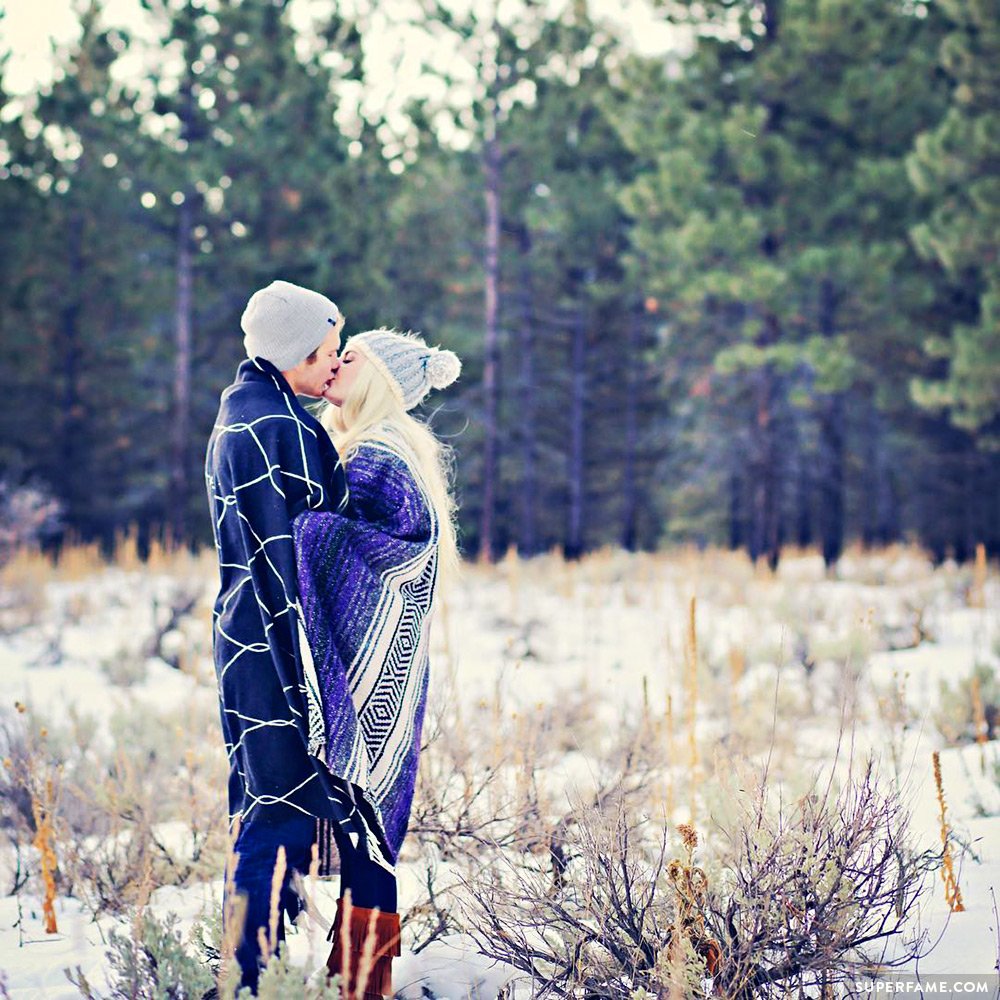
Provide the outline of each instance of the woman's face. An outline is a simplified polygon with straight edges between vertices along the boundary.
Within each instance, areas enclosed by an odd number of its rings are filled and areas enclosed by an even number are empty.
[[[323,393],[324,398],[336,406],[341,406],[345,400],[359,372],[368,362],[367,358],[359,351],[348,348],[334,361],[332,375]]]

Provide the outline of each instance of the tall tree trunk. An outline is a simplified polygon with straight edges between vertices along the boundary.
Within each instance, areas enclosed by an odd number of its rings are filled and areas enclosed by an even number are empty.
[[[643,315],[640,308],[633,308],[630,313],[626,339],[627,351],[626,380],[624,400],[624,462],[622,482],[623,502],[621,544],[628,551],[635,551],[637,547],[637,517],[639,508],[637,478],[639,372],[639,334]]]
[[[753,414],[750,468],[751,494],[750,557],[754,562],[764,555],[772,569],[776,567],[779,557],[777,492],[778,486],[777,452],[775,434],[776,375],[770,365],[766,364],[757,369],[753,376]]]
[[[168,521],[173,542],[177,544],[187,541],[187,511],[190,487],[188,448],[190,430],[192,345],[193,269],[192,236],[193,220],[192,199],[189,195],[179,207],[176,238],[176,288],[174,329],[175,341],[175,356],[173,390],[173,419],[171,431],[171,465]]]
[[[844,538],[845,422],[844,393],[836,392],[826,396],[821,406],[819,419],[821,462],[820,494],[822,517],[822,550],[825,565],[830,569],[842,554]],[[830,340],[836,333],[837,293],[830,279],[823,279],[819,291],[819,325],[821,334]]]
[[[982,478],[979,474],[980,456],[971,441],[959,462],[959,481],[957,490],[959,502],[959,517],[954,545],[956,562],[963,563],[973,558],[977,539],[976,535],[975,500],[973,493],[981,488]]]
[[[568,455],[568,471],[569,501],[565,553],[568,558],[577,559],[583,552],[585,486],[584,437],[584,424],[586,381],[586,321],[584,311],[581,305],[571,329],[571,348],[570,445]]]
[[[750,557],[755,563],[764,553],[768,504],[768,486],[767,479],[769,466],[767,440],[768,428],[771,418],[771,373],[760,367],[754,374],[753,398],[754,404],[753,433],[753,448],[751,452],[750,480],[751,486]]]
[[[798,431],[795,436],[796,477],[795,488],[795,530],[796,544],[801,548],[805,548],[812,544],[812,519],[811,514],[812,480],[810,464],[805,453],[805,444],[802,433]]]
[[[844,537],[844,468],[845,446],[844,424],[845,416],[843,394],[837,393],[825,398],[819,412],[819,424],[822,460],[819,487],[820,507],[822,514],[822,552],[825,565],[829,568],[835,564],[842,553]]]
[[[520,432],[522,473],[520,495],[520,515],[517,535],[520,552],[529,555],[535,553],[538,547],[536,514],[537,502],[536,389],[534,367],[534,311],[531,252],[532,248],[531,234],[527,226],[522,224],[519,233],[521,260],[519,348],[519,394],[516,413]]]
[[[859,443],[863,451],[862,458],[864,471],[862,478],[862,486],[867,500],[860,505],[860,534],[862,543],[867,549],[881,543],[879,527],[881,518],[880,505],[881,498],[880,491],[882,476],[880,466],[880,430],[875,407],[866,401],[864,413],[864,430]]]
[[[501,223],[500,200],[500,150],[497,136],[496,101],[489,104],[486,134],[482,157],[485,185],[486,222],[484,247],[485,309],[485,333],[483,387],[483,411],[484,433],[482,506],[480,521],[479,558],[488,562],[493,556],[493,547],[498,445],[497,404],[499,359],[499,248]]]
[[[171,449],[167,520],[173,544],[181,544],[188,540],[187,511],[191,486],[187,453],[190,433],[192,346],[193,271],[194,189],[185,184],[183,201],[179,204],[176,224],[174,338],[173,419],[171,429]],[[193,140],[196,115],[194,89],[195,79],[190,69],[183,77],[180,87],[180,136],[190,146]]]
[[[730,549],[735,550],[740,548],[744,543],[743,520],[742,483],[739,471],[739,467],[743,460],[743,455],[732,454],[730,458],[730,471],[728,489],[728,508],[729,542]]]
[[[780,0],[768,0],[764,5],[762,17],[765,30],[765,34],[768,39],[775,39],[778,33],[780,22],[780,9],[781,5]]]
[[[1000,466],[990,454],[983,454],[982,458],[984,470],[979,492],[980,503],[979,536],[977,540],[985,545],[988,556],[992,559],[1000,553],[1000,491]]]
[[[750,555],[754,562],[765,555],[771,568],[777,568],[780,552],[778,525],[778,459],[775,406],[778,394],[778,377],[771,364],[764,364],[754,373],[752,384],[753,419],[751,429],[750,487],[751,491],[749,540]],[[762,317],[761,331],[756,340],[757,346],[769,346],[779,342],[782,332],[779,316],[768,310]],[[776,44],[780,23],[780,0],[767,0],[762,13],[766,40],[769,45]],[[766,105],[765,132],[776,132],[780,130],[784,114],[783,100],[779,97]],[[761,241],[761,251],[769,259],[777,259],[781,237],[775,231],[765,231]],[[751,204],[767,207],[773,199],[773,193],[750,197]]]
[[[885,436],[882,417],[874,403],[869,398],[865,404],[864,456],[866,501],[862,506],[861,513],[862,519],[861,528],[862,540],[865,546],[886,545],[900,536],[899,514],[892,479],[892,474],[887,462]]]
[[[74,213],[68,221],[66,250],[69,267],[69,287],[60,313],[61,341],[59,360],[63,378],[59,418],[58,451],[60,463],[59,471],[63,497],[68,509],[68,521],[79,528],[84,520],[82,507],[83,487],[87,483],[86,470],[81,467],[81,444],[87,439],[82,430],[82,411],[80,391],[80,333],[79,329],[84,269],[83,246],[83,219],[79,213]]]

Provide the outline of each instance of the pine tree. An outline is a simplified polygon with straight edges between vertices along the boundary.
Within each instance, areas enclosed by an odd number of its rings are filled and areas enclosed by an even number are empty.
[[[620,42],[589,20],[581,7],[546,25],[528,59],[536,63],[533,101],[512,109],[505,126],[506,168],[501,196],[506,208],[501,261],[509,290],[501,316],[509,337],[501,370],[506,393],[501,415],[508,460],[504,467],[501,534],[528,554],[558,543],[567,555],[576,556],[598,544],[622,542],[631,547],[654,545],[659,533],[650,482],[656,449],[648,439],[661,402],[648,347],[653,336],[638,289],[623,269],[623,252],[627,244],[627,221],[618,202],[618,189],[631,178],[634,162],[609,120],[610,68],[620,53]]]
[[[110,69],[129,42],[121,32],[101,28],[98,7],[93,3],[81,12],[81,36],[69,54],[65,71],[35,99],[22,99],[17,127],[23,138],[12,151],[3,184],[6,193],[18,196],[21,211],[31,211],[21,235],[10,234],[20,245],[7,273],[14,295],[4,303],[4,327],[16,326],[16,336],[4,340],[19,393],[30,393],[10,416],[13,427],[12,442],[22,474],[43,481],[64,506],[66,524],[83,537],[100,539],[110,546],[121,518],[137,518],[143,506],[143,487],[133,474],[131,455],[136,427],[143,424],[146,405],[131,369],[135,324],[143,303],[135,291],[144,263],[132,250],[138,243],[135,207],[121,186],[119,136],[130,125]]]
[[[33,181],[22,110],[15,115],[8,112],[19,107],[20,101],[3,91],[2,80],[9,53],[0,56],[0,128],[0,216],[5,221],[0,230],[0,400],[0,463],[8,486],[19,486],[36,471],[31,458],[50,436],[42,420],[32,419],[32,406],[41,382],[45,345],[32,338],[28,302],[33,275],[39,262],[34,257],[32,233],[37,231],[45,199]]]
[[[373,320],[381,282],[371,263],[377,241],[368,236],[385,194],[379,183],[385,169],[368,125],[357,121],[350,136],[338,120],[340,84],[360,73],[359,39],[352,25],[335,15],[316,30],[324,43],[300,59],[301,37],[292,27],[285,2],[224,0],[210,11],[192,0],[181,5],[145,0],[148,9],[162,25],[164,45],[180,56],[176,65],[166,60],[156,66],[149,82],[156,97],[144,116],[156,136],[134,160],[135,182],[148,204],[147,222],[162,251],[156,298],[161,304],[160,327],[170,327],[169,474],[162,515],[175,537],[187,540],[205,522],[199,466],[220,390],[230,379],[242,352],[237,318],[252,291],[278,277],[327,291],[353,320]],[[319,61],[328,44],[336,47],[335,69]]]
[[[1000,448],[1000,109],[1000,24],[995,5],[984,0],[941,0],[940,6],[951,21],[951,29],[940,48],[940,61],[952,84],[951,103],[941,123],[920,135],[908,163],[916,190],[930,199],[930,212],[913,230],[913,238],[921,253],[944,269],[951,303],[950,336],[928,338],[928,353],[947,360],[947,371],[943,378],[918,380],[914,387],[917,400],[930,409],[947,408],[956,426],[978,433],[982,446]]]
[[[424,103],[428,122],[451,116],[451,130],[468,136],[471,149],[478,158],[482,212],[481,248],[483,292],[482,399],[476,421],[481,430],[479,521],[475,536],[480,559],[491,559],[504,541],[498,533],[498,515],[501,459],[500,434],[503,295],[501,270],[503,233],[506,226],[502,195],[508,153],[506,129],[511,109],[530,97],[543,47],[538,44],[548,25],[545,8],[534,0],[527,0],[501,13],[501,5],[494,0],[459,11],[439,3],[426,3],[420,26],[432,38],[448,37],[456,57],[451,70],[428,64],[427,71],[441,74],[450,87],[471,72],[476,80],[469,99],[455,105],[448,96],[442,101]]]
[[[789,488],[806,458],[795,453],[808,439],[803,420],[808,413],[817,424],[819,505],[824,556],[830,564],[838,557],[845,533],[846,450],[851,400],[880,390],[900,377],[890,363],[894,355],[912,353],[914,337],[906,309],[926,304],[921,276],[905,240],[910,198],[902,159],[914,133],[939,104],[929,59],[936,23],[924,10],[809,0],[770,0],[765,4],[710,4],[695,50],[676,81],[660,65],[634,65],[628,89],[636,96],[623,107],[622,134],[648,165],[624,196],[635,222],[634,256],[655,295],[666,303],[672,353],[689,361],[689,386],[704,384],[730,412],[719,427],[735,444],[728,483],[733,523],[729,536],[745,542],[753,559],[765,554],[774,566],[792,509],[809,491]],[[662,105],[650,105],[645,96],[655,87],[666,94]]]

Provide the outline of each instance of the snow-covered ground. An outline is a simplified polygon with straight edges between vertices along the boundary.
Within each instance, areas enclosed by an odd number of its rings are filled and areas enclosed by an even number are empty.
[[[950,912],[939,876],[924,897],[919,921],[933,947],[920,962],[921,972],[987,973],[995,971],[998,953],[996,888],[1000,887],[1000,754],[997,742],[948,746],[947,725],[959,725],[954,700],[974,669],[1000,667],[1000,580],[988,577],[981,608],[968,606],[972,569],[947,565],[933,571],[915,550],[844,556],[837,579],[827,579],[816,556],[788,557],[775,574],[757,574],[735,554],[682,552],[659,557],[601,553],[570,566],[550,557],[469,568],[433,622],[432,698],[453,700],[462,719],[473,722],[586,711],[586,726],[560,733],[561,758],[548,760],[540,779],[554,798],[586,790],[600,768],[600,754],[622,721],[682,703],[686,688],[684,646],[691,598],[695,596],[699,669],[698,735],[706,762],[726,718],[748,719],[747,754],[778,740],[786,748],[774,780],[831,765],[845,710],[853,754],[873,752],[912,810],[913,840],[924,851],[941,851],[939,810],[931,754],[939,749],[949,822],[965,852],[955,851],[964,912]],[[182,571],[109,568],[75,579],[51,578],[30,584],[7,580],[0,611],[29,602],[0,641],[0,708],[16,724],[15,701],[54,729],[73,723],[79,752],[112,754],[125,742],[137,768],[165,766],[144,753],[143,736],[161,725],[172,737],[177,774],[193,773],[192,753],[209,760],[200,774],[223,774],[221,743],[211,729],[216,707],[206,611],[214,582],[210,560],[186,561]],[[98,994],[105,986],[105,940],[116,924],[127,930],[128,915],[95,917],[85,899],[60,897],[55,905],[60,933],[46,935],[35,879],[0,901],[0,998],[71,998],[79,995],[63,970],[79,967]],[[494,998],[511,973],[477,955],[470,938],[452,934],[415,953],[405,950],[393,973],[403,997]],[[177,913],[184,928],[218,908],[222,882],[192,879],[187,885],[150,886],[149,907],[154,914]],[[307,918],[288,935],[292,961],[309,969],[322,965],[327,950],[323,923]],[[401,912],[420,899],[424,869],[413,851],[400,864]],[[148,642],[184,594],[198,596],[198,606],[152,649]],[[15,851],[0,847],[0,886],[9,893],[17,880]],[[337,883],[317,882],[310,887],[320,913],[332,915]],[[187,827],[177,818],[158,827],[161,842],[183,844]],[[21,844],[22,857],[35,864],[31,846]]]

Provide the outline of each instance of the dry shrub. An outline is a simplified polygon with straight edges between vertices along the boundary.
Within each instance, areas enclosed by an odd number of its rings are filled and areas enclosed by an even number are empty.
[[[856,774],[849,775],[839,793],[816,784],[794,803],[775,802],[765,773],[752,784],[750,794],[735,793],[740,806],[739,820],[724,832],[727,846],[719,858],[720,878],[711,891],[704,913],[706,925],[722,946],[723,957],[717,982],[723,994],[732,998],[777,997],[814,989],[829,990],[866,970],[902,966],[918,955],[923,941],[906,933],[926,885],[925,874],[936,862],[933,855],[916,855],[909,844],[908,817],[896,793],[881,790],[871,760]],[[894,945],[891,959],[886,954],[891,941]]]
[[[1000,728],[1000,678],[993,667],[985,663],[977,663],[972,674],[952,685],[944,681],[940,683],[940,698],[932,717],[938,730],[951,746],[995,739]]]
[[[11,847],[10,891],[18,891],[41,870],[34,846],[38,836],[38,819],[43,812],[48,821],[47,843],[54,848],[59,866],[50,873],[59,892],[80,898],[92,914],[117,913],[136,903],[148,878],[158,885],[183,885],[210,878],[221,868],[225,850],[225,801],[218,789],[224,786],[225,764],[221,747],[203,751],[197,732],[215,723],[210,713],[186,708],[174,718],[135,708],[111,721],[116,742],[112,749],[94,739],[94,721],[73,716],[60,725],[48,725],[32,711],[9,712],[0,721],[4,766],[0,774],[0,822]],[[47,793],[51,780],[59,802],[56,808],[38,809],[51,798]]]
[[[196,926],[189,935],[182,935],[176,915],[168,914],[161,920],[142,906],[132,915],[130,934],[114,930],[110,933],[106,969],[108,990],[98,993],[79,969],[65,970],[67,977],[85,1000],[234,1000],[250,1000],[249,988],[239,989],[239,975],[229,968],[217,975],[217,955],[204,939],[204,926]],[[286,948],[280,945],[262,970],[256,994],[257,1000],[343,1000],[340,978],[317,977],[307,980],[303,969],[291,963]]]
[[[0,771],[0,822],[12,849],[11,893],[17,893],[34,877],[38,878],[37,892],[43,897],[47,932],[54,933],[55,917],[52,906],[57,890],[65,888],[66,881],[59,863],[61,855],[62,808],[65,796],[63,768],[51,743],[48,728],[36,719],[24,704],[16,702],[14,711],[0,715],[0,751],[3,765]]]
[[[484,955],[507,963],[530,977],[534,996],[585,996],[627,1000],[640,988],[665,997],[672,988],[682,996],[692,995],[707,974],[706,961],[714,953],[698,912],[706,884],[704,873],[693,865],[689,851],[684,861],[671,857],[668,828],[644,820],[619,796],[595,806],[581,806],[565,825],[562,852],[547,857],[498,850],[466,880],[462,909],[468,928]]]
[[[438,937],[464,929],[459,903],[469,873],[481,870],[496,851],[530,856],[557,869],[567,861],[566,841],[575,823],[576,808],[570,799],[578,793],[571,779],[557,780],[555,774],[566,755],[566,727],[588,714],[585,695],[567,697],[559,706],[517,716],[498,716],[490,726],[463,722],[454,698],[436,698],[428,707],[416,794],[402,860],[419,862],[423,890],[404,916],[410,951],[419,952]],[[662,739],[646,720],[619,727],[616,740],[587,774],[587,803],[595,804],[615,798],[636,803],[662,799]]]
[[[483,954],[511,965],[531,978],[534,996],[630,997],[641,989],[659,997],[695,995],[714,960],[716,942],[722,954],[714,973],[715,992],[729,998],[774,997],[828,991],[864,970],[900,966],[918,955],[923,940],[905,934],[925,885],[925,874],[940,861],[932,854],[916,856],[907,843],[907,816],[897,797],[880,789],[870,762],[837,793],[814,786],[794,803],[774,802],[764,775],[734,793],[739,807],[727,827],[711,831],[711,865],[698,869],[691,856],[671,862],[666,824],[639,813],[623,799],[609,796],[579,810],[563,824],[561,854],[547,857],[495,848],[466,879],[462,913]]]
[[[45,487],[26,485],[15,487],[5,480],[0,480],[0,565],[5,564],[18,549],[34,546],[60,529],[63,510],[60,502],[51,495]]]
[[[98,543],[84,543],[78,542],[66,546],[60,552],[55,567],[55,578],[64,581],[82,581],[97,574],[107,566],[107,560]]]
[[[66,970],[67,977],[86,1000],[198,1000],[213,988],[213,977],[204,959],[192,954],[178,928],[176,915],[170,914],[162,922],[141,906],[133,915],[130,935],[113,929],[110,933],[107,960],[108,993],[96,994],[78,966],[74,971]]]
[[[86,786],[92,807],[86,831],[81,828],[69,843],[67,861],[77,891],[94,914],[119,912],[136,903],[147,873],[155,885],[186,885],[214,877],[223,865],[226,843],[226,799],[217,790],[224,785],[225,768],[219,754],[196,750],[198,729],[208,724],[189,708],[183,730],[176,717],[137,711],[116,718],[112,727],[117,737],[115,754],[90,778]],[[178,750],[185,740],[190,741],[187,749]]]
[[[615,832],[601,831],[599,845],[580,851],[577,841],[595,831],[580,816],[601,815],[617,806],[634,816],[649,802],[662,800],[662,735],[646,716],[617,730],[617,738],[593,764],[583,805],[572,784],[562,788],[551,772],[565,754],[561,728],[545,711],[532,718],[498,718],[497,728],[456,724],[452,710],[432,706],[426,731],[429,741],[422,754],[417,799],[410,827],[410,844],[421,844],[426,896],[409,909],[405,923],[416,953],[443,933],[480,928],[483,944],[493,938],[478,919],[481,881],[509,868],[509,880],[523,879],[533,889],[527,896],[534,901],[554,885],[575,886],[575,870],[589,858],[599,865],[609,856],[604,844]],[[669,938],[677,913],[667,909],[653,930],[657,955]],[[681,976],[693,959],[695,971],[703,967],[696,955],[673,956],[672,969]],[[543,911],[527,921],[533,926],[553,922],[553,912]],[[568,697],[561,707],[564,718],[575,718],[574,701]],[[509,914],[494,914],[494,923],[507,928]],[[553,961],[562,970],[568,961],[564,954]],[[494,756],[497,744],[505,749],[499,758]],[[643,851],[655,850],[656,845],[643,845]],[[670,858],[660,857],[662,868]],[[617,833],[628,839],[622,826]]]
[[[515,833],[537,809],[521,808],[531,793],[531,783],[513,782],[522,793],[521,802],[508,789],[507,760],[495,756],[494,733],[487,727],[466,724],[458,711],[456,700],[438,697],[427,707],[415,797],[403,853],[403,860],[418,860],[423,873],[421,895],[413,901],[402,921],[412,941],[410,951],[419,952],[436,939],[459,929],[453,896],[462,879],[455,873],[477,862],[485,844],[514,842]]]
[[[942,777],[939,752],[935,750],[932,755],[933,771],[939,811],[939,827],[942,844],[942,861],[941,874],[945,889],[945,897],[951,911],[960,912],[965,909],[954,866],[951,850],[951,832],[947,817],[947,809]]]
[[[44,584],[51,571],[51,562],[37,550],[19,547],[10,557],[6,564],[0,566],[0,632],[10,634],[28,627],[42,618],[47,606]]]

